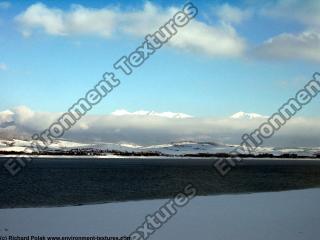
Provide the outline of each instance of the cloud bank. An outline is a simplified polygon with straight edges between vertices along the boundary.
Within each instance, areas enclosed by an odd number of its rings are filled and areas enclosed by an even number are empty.
[[[229,117],[221,118],[201,118],[191,117],[183,118],[179,117],[183,113],[177,113],[173,116],[169,117],[165,114],[161,113],[157,115],[147,114],[122,114],[118,115],[113,113],[105,115],[87,115],[64,136],[67,139],[88,142],[95,142],[100,141],[118,143],[120,142],[133,143],[141,145],[162,144],[177,141],[189,140],[196,141],[210,141],[231,144],[240,144],[242,134],[249,133],[256,128],[265,120],[265,116],[255,114],[253,118],[233,118]],[[35,112],[26,107],[16,107],[18,108],[0,112],[0,138],[13,138],[28,139],[32,134],[41,132],[59,117],[61,113]],[[278,147],[311,147],[320,146],[320,133],[319,118],[294,118],[285,126],[271,139],[266,142],[266,145]]]
[[[50,8],[41,3],[37,3],[30,6],[15,18],[19,25],[24,36],[29,36],[38,31],[51,35],[62,36],[75,36],[92,35],[107,38],[122,35],[141,37],[154,32],[177,12],[179,9],[174,6],[165,9],[157,6],[147,1],[142,9],[136,9],[129,11],[122,10],[114,7],[107,7],[99,9],[91,8],[87,8],[80,5],[72,5],[69,10],[64,10],[56,8]],[[240,21],[243,17],[239,11],[226,5],[221,11],[220,16],[222,20],[229,20],[216,25],[210,25],[204,22],[194,20],[179,32],[169,43],[170,46],[175,48],[189,51],[193,51],[215,56],[238,56],[242,54],[246,47],[245,41],[238,35],[235,29],[230,23]]]
[[[175,49],[217,57],[234,57],[253,56],[258,59],[277,60],[287,60],[296,59],[305,61],[320,62],[320,57],[317,53],[320,49],[320,2],[311,0],[302,1],[296,0],[278,0],[278,1],[258,3],[259,8],[252,4],[245,8],[241,8],[227,3],[215,5],[208,9],[201,9],[202,13],[207,16],[208,22],[195,19],[170,40],[168,45]],[[64,9],[49,7],[42,3],[36,3],[31,5],[17,16],[15,18],[23,35],[28,36],[40,32],[54,36],[95,36],[106,38],[121,37],[125,36],[142,38],[147,34],[152,33],[169,19],[179,8],[175,6],[164,8],[147,1],[142,7],[129,10],[109,5],[103,8],[91,8],[76,4],[71,5],[69,9]],[[239,35],[237,26],[250,18],[253,22],[255,17],[260,17],[282,21],[292,22],[305,28],[299,33],[284,32],[278,35],[273,36],[260,43],[256,47],[248,45],[248,41]],[[208,23],[214,19],[214,24]]]
[[[285,20],[290,21],[295,21],[309,27],[320,27],[320,14],[319,16],[320,8],[320,2],[312,0],[278,0],[269,3],[261,9],[262,15],[266,16]]]
[[[319,53],[320,49],[320,33],[313,31],[308,31],[298,34],[293,34],[285,33],[274,37],[270,39],[265,42],[260,46],[255,49],[255,55],[261,58],[272,59],[290,60],[291,59],[300,59],[317,62],[320,62],[320,57]]]
[[[259,14],[266,17],[282,21],[291,22],[298,26],[300,25],[305,29],[298,33],[293,33],[285,32],[270,38],[265,41],[252,51],[254,55],[259,58],[275,60],[301,60],[315,62],[320,62],[320,58],[318,53],[320,49],[320,2],[311,0],[299,1],[301,0],[280,0],[271,2],[261,8]]]

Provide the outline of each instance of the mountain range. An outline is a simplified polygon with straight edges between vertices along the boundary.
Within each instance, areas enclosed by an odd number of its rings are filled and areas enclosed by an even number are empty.
[[[229,145],[212,142],[200,142],[186,141],[157,145],[144,146],[126,143],[106,143],[102,142],[86,143],[75,142],[61,139],[62,140],[56,140],[50,145],[46,151],[51,153],[58,152],[60,153],[72,151],[96,153],[104,153],[107,155],[111,155],[114,153],[120,154],[131,153],[143,153],[148,154],[157,153],[161,155],[174,156],[179,156],[203,154],[216,154],[229,153],[238,146],[236,145]],[[257,147],[255,154],[271,154],[275,156],[279,156],[285,154],[295,154],[298,156],[314,156],[320,153],[320,148],[304,148],[306,147],[288,148],[262,147]],[[3,154],[15,152],[24,152],[26,148],[30,147],[32,142],[27,140],[11,139],[13,140],[0,140],[0,152]]]

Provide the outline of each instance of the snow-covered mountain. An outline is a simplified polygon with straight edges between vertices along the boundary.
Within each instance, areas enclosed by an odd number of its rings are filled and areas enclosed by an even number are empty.
[[[92,143],[81,143],[69,141],[61,140],[57,140],[49,146],[48,150],[60,150],[83,149],[91,149],[107,151],[135,152],[159,152],[164,154],[173,155],[177,155],[203,153],[208,153],[227,152],[227,150],[232,151],[231,146],[224,145],[211,142],[194,142],[190,141],[180,142],[158,145],[142,146],[134,144],[122,143],[106,143],[102,142]],[[14,140],[0,140],[0,151],[4,151],[8,152],[12,151],[21,152],[27,148],[31,146],[31,141],[12,139]]]
[[[193,116],[186,114],[182,113],[168,112],[163,112],[147,111],[143,110],[132,112],[130,112],[126,110],[121,109],[113,112],[112,113],[113,116],[123,116],[127,115],[146,116],[153,116],[169,118],[175,118],[179,119],[186,118],[190,118]]]
[[[89,150],[109,152],[113,151],[133,153],[140,153],[138,152],[150,153],[155,152],[167,155],[174,155],[176,156],[190,154],[206,154],[229,153],[237,147],[236,145],[219,144],[212,142],[195,142],[191,141],[177,142],[166,144],[146,146],[124,143],[106,143],[102,142],[90,143],[84,143],[62,140],[57,140],[49,146],[48,151],[53,151],[84,150]],[[296,154],[300,156],[312,156],[320,153],[320,147],[310,148],[305,148],[301,147],[297,148],[285,148],[263,147],[259,147],[255,150],[257,154],[268,153],[275,155],[279,155],[288,153],[292,154]],[[31,141],[14,139],[12,140],[0,140],[0,151],[5,152],[23,152],[27,148],[31,146]]]
[[[241,111],[236,113],[229,117],[232,119],[250,119],[248,120],[255,119],[263,119],[268,118],[268,116],[264,116],[256,113],[249,113],[243,112]]]

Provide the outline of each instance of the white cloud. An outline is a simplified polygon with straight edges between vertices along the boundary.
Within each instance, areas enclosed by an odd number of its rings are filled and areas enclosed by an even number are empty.
[[[91,115],[87,115],[70,130],[65,134],[64,138],[80,141],[128,142],[145,145],[168,143],[174,141],[190,140],[197,141],[209,141],[220,142],[230,144],[240,144],[242,134],[251,132],[263,122],[266,118],[239,118],[233,119],[229,117],[223,118],[217,118],[213,117],[205,118],[179,118],[146,114],[136,114],[123,110],[121,114],[101,115],[97,116]],[[9,137],[24,138],[30,137],[32,134],[41,132],[47,128],[60,117],[61,113],[34,112],[26,107],[19,107],[8,111],[0,112],[0,139]],[[300,146],[320,146],[320,131],[319,118],[294,118],[273,137],[266,142],[268,145],[275,146],[295,147]]]
[[[11,3],[7,1],[3,1],[1,2],[0,3],[0,9],[7,9],[11,7]]]
[[[261,10],[262,14],[266,16],[277,18],[281,18],[290,20],[294,20],[308,26],[313,27],[313,26],[320,27],[320,1],[314,0],[277,0],[276,2],[270,3]]]
[[[152,33],[158,29],[162,25],[170,19],[174,15],[176,11],[180,10],[172,7],[167,9],[163,9],[156,6],[149,2],[146,2],[143,9],[129,12],[118,12],[118,17],[119,21],[117,27],[119,27],[122,32],[132,35],[140,37]]]
[[[34,29],[41,29],[48,34],[53,35],[61,35],[84,34],[94,34],[107,37],[110,36],[114,27],[113,23],[115,15],[113,11],[106,9],[97,10],[87,9],[79,5],[73,5],[68,13],[59,9],[53,8],[49,8],[45,5],[41,3],[33,4],[23,13],[16,17],[16,19],[22,26],[22,30],[24,34],[31,34]]]
[[[244,39],[238,36],[237,32],[231,25],[223,24],[216,27],[213,27],[206,24],[198,21],[194,21],[187,26],[182,29],[176,37],[171,40],[169,44],[175,47],[183,49],[190,51],[198,52],[213,56],[226,56],[235,57],[240,56],[244,53],[246,46]]]
[[[268,40],[254,50],[254,55],[261,58],[274,59],[299,59],[318,62],[320,61],[320,33],[313,31],[307,31],[302,33],[298,34],[283,33]]]
[[[57,8],[49,8],[45,5],[41,3],[33,4],[15,18],[21,27],[23,35],[30,36],[34,31],[39,30],[51,35],[69,36],[72,35],[95,35],[105,37],[111,37],[117,34],[122,34],[140,37],[155,32],[158,28],[169,20],[179,9],[175,7],[171,7],[164,9],[154,5],[147,1],[143,8],[139,10],[125,11],[111,7],[99,9],[86,8],[79,5],[73,5],[69,11],[65,11]],[[178,34],[169,43],[169,45],[176,48],[204,53],[209,55],[230,56],[238,56],[242,54],[245,48],[245,41],[239,36],[234,28],[228,23],[224,22],[214,26],[194,19],[189,25],[180,30]],[[238,11],[230,7],[227,10],[230,20],[232,14],[234,15],[232,21],[239,21],[242,17]]]
[[[0,124],[3,123],[5,123],[13,121],[12,116],[15,114],[12,111],[8,110],[0,112]]]
[[[214,11],[221,21],[223,21],[227,23],[233,23],[238,24],[242,22],[250,17],[251,13],[249,10],[243,10],[239,8],[232,6],[227,3],[226,3],[222,5],[214,8]]]
[[[34,117],[35,113],[32,110],[25,106],[21,106],[16,108],[15,107],[12,111],[8,110],[11,112],[13,112],[13,121],[18,124],[21,123],[25,123],[27,122]]]
[[[320,50],[320,1],[308,0],[301,1],[299,0],[278,0],[267,4],[262,7],[260,13],[265,16],[277,19],[292,21],[296,24],[298,23],[305,27],[305,29],[299,33],[283,33],[272,37],[253,50],[254,55],[260,58],[282,60],[296,60],[296,59],[316,62],[320,62],[320,56],[318,53]]]
[[[0,63],[0,70],[7,70],[7,65],[3,63]]]

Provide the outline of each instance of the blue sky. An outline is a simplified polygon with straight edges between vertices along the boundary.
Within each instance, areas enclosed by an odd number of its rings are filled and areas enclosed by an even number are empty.
[[[307,82],[315,71],[319,71],[320,54],[316,54],[320,49],[319,19],[320,5],[315,1],[276,1],[272,2],[250,1],[193,1],[200,12],[194,21],[204,25],[205,30],[227,31],[227,38],[232,38],[232,49],[216,53],[215,47],[202,42],[202,39],[214,37],[217,41],[225,41],[218,36],[207,35],[206,31],[198,38],[197,51],[193,51],[186,46],[167,45],[156,53],[130,76],[118,75],[122,82],[121,86],[92,110],[90,114],[106,114],[122,108],[131,111],[143,110],[181,112],[200,117],[211,116],[229,116],[238,111],[255,112],[265,115],[270,115]],[[98,82],[105,71],[113,71],[112,65],[123,55],[127,55],[143,42],[143,36],[133,23],[129,26],[133,32],[119,31],[126,23],[116,22],[109,36],[103,36],[103,27],[111,27],[107,24],[90,33],[90,24],[101,24],[101,9],[107,9],[121,17],[127,14],[147,14],[145,6],[149,4],[155,11],[155,26],[161,20],[167,17],[168,7],[182,7],[184,1],[157,1],[153,2],[137,1],[133,3],[125,1],[72,1],[63,2],[51,1],[13,1],[0,3],[0,87],[1,91],[0,111],[23,105],[40,112],[61,112],[66,110]],[[81,30],[62,22],[65,33],[55,32],[56,25],[46,19],[36,23],[32,14],[50,13],[54,17],[65,16],[78,10],[71,9],[72,4],[82,5],[82,9],[91,10],[90,22],[80,25]],[[319,116],[319,100],[316,99],[301,112],[300,116]],[[40,4],[38,11],[30,11],[36,4]],[[307,14],[301,4],[312,10]],[[244,41],[241,46],[235,41]],[[306,16],[314,14],[314,19]]]

